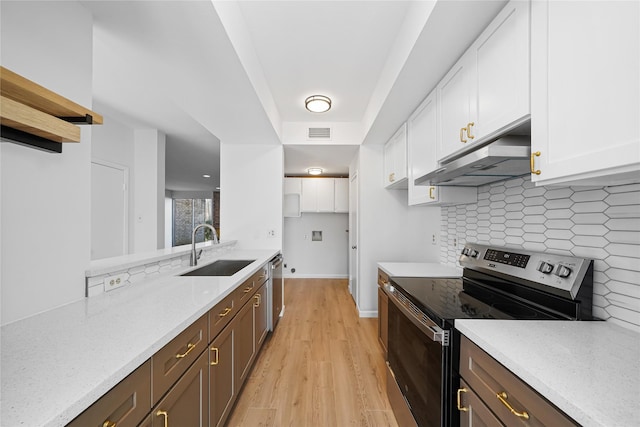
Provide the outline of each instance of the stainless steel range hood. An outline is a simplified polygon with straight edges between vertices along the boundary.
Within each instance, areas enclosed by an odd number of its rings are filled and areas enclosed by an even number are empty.
[[[434,171],[415,179],[415,185],[464,186],[475,187],[524,175],[530,173],[530,136],[513,136],[503,137],[451,161],[440,165],[441,167]]]

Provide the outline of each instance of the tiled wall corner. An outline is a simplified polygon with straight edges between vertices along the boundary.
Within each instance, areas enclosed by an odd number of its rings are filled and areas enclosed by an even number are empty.
[[[90,297],[101,294],[105,292],[104,282],[107,277],[119,276],[125,282],[125,286],[169,274],[177,270],[183,269],[189,266],[190,258],[189,254],[182,254],[172,258],[155,261],[133,267],[126,268],[101,275],[86,278],[86,296]],[[204,248],[200,258],[200,263],[204,263],[209,260],[219,256],[234,249],[237,243],[233,242],[220,246]]]
[[[441,263],[457,266],[460,248],[466,241],[525,248],[532,250],[559,253],[594,259],[594,314],[640,332],[640,184],[600,187],[565,187],[559,188],[535,187],[528,177],[495,183],[478,188],[478,202],[474,204],[446,207],[442,207],[441,246]]]

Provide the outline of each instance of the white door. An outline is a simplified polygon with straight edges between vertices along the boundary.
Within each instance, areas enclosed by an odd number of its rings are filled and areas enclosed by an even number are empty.
[[[124,166],[93,160],[91,166],[92,175],[91,210],[91,225],[92,229],[91,242],[91,259],[94,260],[123,255],[128,252],[128,234],[127,230],[128,206],[128,169]]]
[[[349,276],[349,290],[356,304],[356,308],[358,305],[358,178],[356,173],[350,178],[349,193]]]

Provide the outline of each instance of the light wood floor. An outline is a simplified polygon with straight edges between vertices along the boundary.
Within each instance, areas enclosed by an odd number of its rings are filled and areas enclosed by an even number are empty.
[[[381,348],[377,340],[377,319],[363,319],[359,318],[345,280],[319,279],[291,279],[285,281],[285,314],[263,349],[229,419],[228,426],[397,426],[386,395],[385,365]]]

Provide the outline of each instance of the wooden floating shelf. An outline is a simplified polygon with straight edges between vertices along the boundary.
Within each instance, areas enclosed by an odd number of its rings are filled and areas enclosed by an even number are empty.
[[[102,124],[104,120],[102,116],[54,92],[3,67],[0,67],[0,122],[2,126],[2,136],[27,144],[50,151],[61,152],[62,149],[48,143],[80,142],[80,129],[73,123]]]

